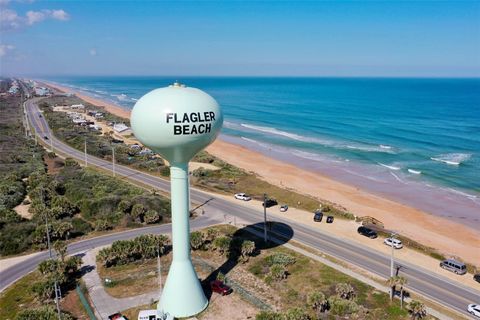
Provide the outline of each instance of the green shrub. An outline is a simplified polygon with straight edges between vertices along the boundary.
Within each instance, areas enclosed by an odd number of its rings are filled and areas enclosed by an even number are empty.
[[[130,212],[132,208],[132,204],[129,200],[123,199],[125,200],[121,200],[118,205],[117,210],[124,213],[130,213]]]
[[[284,316],[284,320],[310,320],[311,318],[309,314],[304,310],[300,308],[294,308],[287,310],[287,311]]]
[[[218,250],[218,252],[222,255],[228,255],[230,251],[231,238],[224,236],[223,236],[215,238],[212,244],[214,249],[214,250]]]
[[[71,233],[72,237],[80,236],[83,235],[87,234],[93,230],[92,226],[87,222],[81,218],[75,217],[71,220],[71,221],[73,229],[72,229]]]
[[[294,264],[296,261],[295,257],[292,256],[281,252],[276,252],[266,257],[265,261],[268,266],[276,265],[274,264],[285,266],[285,267],[289,265]]]
[[[204,245],[204,237],[202,233],[203,232],[195,231],[190,233],[190,245],[193,250],[197,250],[202,248]]]
[[[57,311],[54,307],[46,305],[36,309],[27,309],[20,312],[14,320],[54,320],[58,319]],[[74,320],[74,316],[73,318],[69,313],[61,312],[61,320]]]
[[[133,205],[131,212],[131,216],[135,219],[141,221],[143,221],[145,212],[146,212],[146,208],[142,205],[144,204],[136,203],[138,204]]]
[[[154,210],[150,210],[145,213],[144,218],[145,223],[150,224],[156,223],[160,222],[162,217],[161,217],[159,213]]]
[[[282,264],[274,264],[270,267],[270,271],[269,274],[272,278],[273,280],[278,281],[282,280],[287,278],[287,271],[286,267]]]
[[[104,231],[112,229],[112,225],[106,220],[104,219],[100,219],[95,222],[95,230],[98,231]]]
[[[359,310],[359,307],[354,301],[343,299],[337,296],[334,296],[329,298],[330,312],[335,315],[343,316],[355,313]]]

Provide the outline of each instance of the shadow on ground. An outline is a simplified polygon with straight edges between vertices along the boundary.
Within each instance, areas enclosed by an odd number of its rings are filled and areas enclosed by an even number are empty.
[[[229,255],[224,263],[220,267],[215,270],[206,278],[202,282],[205,294],[208,300],[210,300],[212,293],[210,282],[217,279],[219,273],[226,275],[233,269],[235,268],[240,261],[241,256],[238,249],[239,241],[241,244],[241,240],[250,240],[254,242],[256,250],[254,256],[259,255],[264,250],[274,248],[282,245],[288,242],[293,237],[294,233],[293,229],[289,225],[279,222],[269,221],[267,224],[267,235],[273,235],[276,241],[271,241],[272,237],[268,237],[266,243],[264,240],[264,222],[249,225],[237,230],[232,236],[232,240],[230,246]]]

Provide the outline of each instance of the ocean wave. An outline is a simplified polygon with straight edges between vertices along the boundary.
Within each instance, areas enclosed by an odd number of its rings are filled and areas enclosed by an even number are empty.
[[[241,139],[248,142],[256,144],[264,148],[268,149],[272,149],[272,146],[258,141],[250,138],[244,137],[242,135]]]
[[[331,163],[333,162],[336,163],[343,163],[343,161],[331,159],[331,158],[317,154],[299,150],[294,149],[292,153],[292,154],[296,156],[304,159],[311,160],[319,162],[325,162],[327,161]]]
[[[339,149],[352,149],[361,151],[366,152],[377,152],[394,153],[393,150],[374,146],[369,146],[357,144],[350,144],[338,142],[331,140],[322,139],[318,138],[307,137],[293,133],[276,129],[276,128],[241,123],[240,126],[249,129],[262,132],[285,137],[294,140],[302,142],[319,144],[325,146],[331,147]]]
[[[474,201],[478,199],[479,198],[475,195],[474,195],[467,193],[451,188],[448,188],[446,189],[454,193],[465,197],[469,199]]]
[[[403,184],[407,184],[408,183],[404,181],[398,176],[392,172],[389,173],[398,181]]]
[[[389,150],[392,149],[392,146],[380,144],[379,146],[380,148]]]
[[[413,174],[420,175],[422,172],[418,170],[410,169],[411,168],[407,169],[408,172]]]
[[[397,171],[401,169],[400,167],[389,165],[381,163],[378,163],[379,165],[387,168],[393,170]]]
[[[451,165],[459,166],[461,164],[467,161],[471,158],[472,154],[464,153],[447,153],[449,154],[444,154],[429,158],[432,160],[444,163]]]

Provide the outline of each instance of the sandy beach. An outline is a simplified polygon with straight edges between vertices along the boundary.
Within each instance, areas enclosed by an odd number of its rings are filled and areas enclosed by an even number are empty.
[[[316,172],[311,172],[271,158],[238,145],[233,144],[217,139],[215,143],[208,147],[207,151],[221,159],[245,170],[253,172],[263,179],[273,184],[293,189],[301,193],[306,194],[336,203],[358,216],[371,216],[382,221],[387,229],[394,230],[423,244],[437,249],[449,257],[458,257],[472,264],[480,266],[480,231],[466,226],[390,200],[349,185],[335,181]],[[103,107],[108,111],[121,117],[129,118],[131,112],[120,107],[61,86],[48,83],[48,85],[61,91],[74,93],[80,98],[92,104]],[[304,213],[310,217],[310,213]]]

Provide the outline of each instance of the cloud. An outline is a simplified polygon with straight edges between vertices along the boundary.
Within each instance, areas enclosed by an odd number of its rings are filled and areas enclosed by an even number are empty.
[[[89,51],[89,54],[92,56],[96,56],[97,54],[97,50],[95,48],[91,48]]]
[[[0,57],[3,57],[7,55],[9,51],[11,51],[15,49],[15,46],[8,44],[0,44]]]
[[[36,23],[40,22],[46,19],[52,19],[56,20],[65,21],[69,19],[69,15],[65,11],[60,9],[61,10],[49,10],[33,11],[29,11],[26,13],[27,23],[28,25],[32,25]]]
[[[40,11],[28,11],[24,17],[18,15],[16,11],[6,8],[0,11],[0,28],[2,31],[6,31],[18,29],[24,26],[30,26],[48,19],[50,19],[62,21],[66,21],[70,19],[70,15],[62,9],[54,10],[45,9]],[[6,0],[0,0],[1,2]]]

